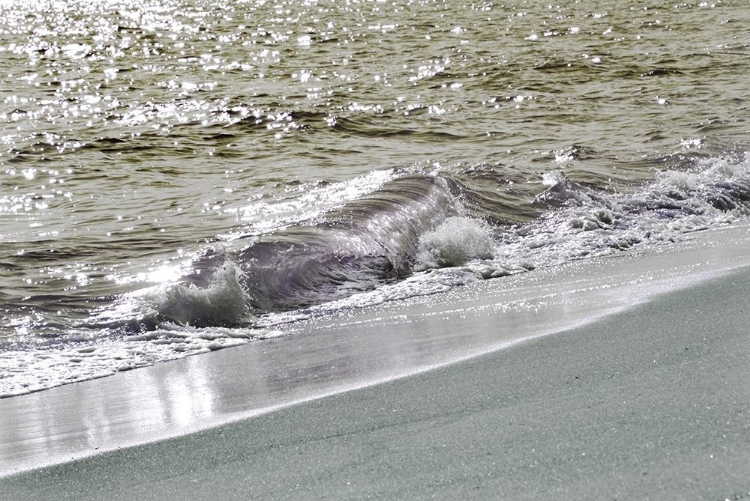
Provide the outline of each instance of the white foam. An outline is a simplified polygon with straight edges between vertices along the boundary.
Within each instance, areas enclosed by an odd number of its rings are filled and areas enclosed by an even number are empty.
[[[98,338],[60,349],[8,350],[0,353],[0,365],[5,369],[4,377],[0,378],[0,398],[25,394],[67,384],[98,378],[187,356],[244,344],[254,339],[266,339],[279,336],[280,332],[276,330],[249,328],[196,328],[165,323],[161,328],[138,335],[125,336],[118,339],[107,339],[105,332]]]
[[[223,326],[236,325],[247,322],[249,314],[246,295],[239,281],[242,271],[230,261],[217,270],[208,287],[204,288],[197,287],[193,284],[188,285],[176,284],[147,298],[160,317],[177,324],[196,326],[210,325],[215,326]]]
[[[450,217],[436,229],[423,235],[420,240],[418,250],[415,269],[421,270],[462,265],[473,259],[489,259],[493,257],[494,245],[489,228],[482,221],[465,217]]]

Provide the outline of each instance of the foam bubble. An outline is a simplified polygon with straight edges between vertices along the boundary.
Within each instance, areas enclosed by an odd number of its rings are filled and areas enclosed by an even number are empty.
[[[415,270],[421,270],[462,265],[474,259],[489,259],[493,257],[494,249],[494,244],[489,232],[489,228],[482,222],[478,220],[464,217],[453,217],[446,219],[436,230],[424,234],[420,239],[416,261]]]

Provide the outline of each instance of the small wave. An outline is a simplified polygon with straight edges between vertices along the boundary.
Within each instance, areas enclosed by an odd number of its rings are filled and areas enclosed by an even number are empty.
[[[259,239],[240,251],[236,259],[243,272],[242,284],[253,310],[262,312],[291,310],[369,290],[403,277],[410,273],[410,262],[417,249],[419,238],[456,212],[455,200],[445,180],[434,176],[407,176],[387,183],[377,190],[325,215],[317,224],[293,227]]]
[[[690,170],[661,170],[654,181],[625,192],[598,190],[576,183],[559,173],[545,177],[546,189],[529,201],[542,215],[524,224],[491,224],[489,215],[479,219],[460,204],[468,188],[445,175],[404,175],[378,184],[369,192],[314,218],[258,236],[239,237],[225,242],[225,248],[210,248],[192,263],[192,272],[176,284],[132,291],[113,304],[101,304],[110,298],[101,298],[99,314],[76,323],[73,329],[58,329],[54,338],[41,340],[32,347],[28,342],[4,344],[0,361],[19,374],[33,366],[34,377],[10,378],[0,384],[0,398],[109,374],[183,356],[220,349],[289,332],[274,327],[316,316],[441,293],[481,280],[520,274],[593,256],[611,255],[634,247],[647,248],[684,239],[689,233],[727,224],[750,216],[750,156],[698,159]],[[494,181],[499,174],[484,171],[477,173]],[[79,298],[83,310],[91,301]]]
[[[373,120],[370,116],[342,117],[330,118],[332,128],[337,131],[351,135],[372,138],[408,137],[412,140],[419,140],[434,141],[438,140],[447,141],[455,141],[463,138],[461,135],[448,132],[441,130],[427,130],[417,129],[400,126],[384,126],[382,120]]]
[[[495,260],[482,266],[506,266],[510,263],[530,267],[550,266],[590,256],[605,255],[638,246],[673,242],[690,233],[726,224],[750,215],[750,159],[716,158],[699,161],[695,169],[688,171],[667,170],[658,173],[654,181],[627,193],[595,190],[571,181],[560,173],[548,178],[549,188],[536,196],[531,203],[549,208],[539,218],[527,224],[515,226],[496,232]],[[489,275],[485,269],[481,276]]]
[[[750,164],[747,159],[716,158],[699,161],[691,171],[668,170],[658,173],[654,181],[626,193],[598,190],[573,182],[561,173],[545,176],[546,188],[528,203],[541,211],[541,216],[528,223],[489,225],[493,218],[467,217],[460,200],[466,196],[467,187],[439,175],[402,175],[315,219],[258,236],[233,239],[231,250],[208,248],[192,265],[193,271],[178,284],[149,296],[150,314],[134,323],[141,331],[163,328],[164,322],[191,327],[269,325],[298,317],[284,312],[301,312],[370,304],[440,291],[475,280],[500,277],[595,256],[601,256],[640,246],[672,242],[689,233],[732,222],[750,214]]]
[[[184,278],[182,282],[150,296],[155,322],[137,322],[141,326],[156,328],[164,321],[191,326],[224,326],[241,325],[254,319],[251,315],[294,310],[368,291],[408,276],[422,236],[435,228],[458,210],[448,181],[436,176],[424,175],[408,175],[385,183],[378,189],[327,213],[313,223],[302,224],[279,230],[265,236],[249,238],[250,244],[241,247],[242,239],[233,243],[234,251],[208,249],[193,263],[193,272]]]

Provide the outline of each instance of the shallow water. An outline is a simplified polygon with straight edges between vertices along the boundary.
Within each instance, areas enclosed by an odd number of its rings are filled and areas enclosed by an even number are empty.
[[[519,273],[591,256],[668,244],[693,231],[743,220],[750,210],[750,162],[747,157],[748,11],[744,3],[589,2],[557,6],[514,1],[505,3],[419,2],[231,2],[221,7],[209,2],[10,2],[0,8],[0,395],[12,395],[279,334],[279,327],[296,319],[447,290],[467,282]]]

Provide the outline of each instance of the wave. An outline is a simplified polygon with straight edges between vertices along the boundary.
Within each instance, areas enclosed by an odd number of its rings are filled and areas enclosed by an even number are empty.
[[[699,160],[688,171],[668,170],[657,172],[655,180],[628,192],[616,192],[588,187],[572,181],[559,171],[545,176],[546,189],[534,197],[530,204],[544,210],[537,219],[525,224],[496,227],[492,235],[496,245],[493,258],[474,265],[474,272],[482,277],[496,276],[494,271],[520,267],[529,269],[560,264],[585,257],[606,255],[634,247],[673,242],[682,238],[689,233],[727,224],[750,215],[750,157],[746,154],[739,157],[717,157]]]
[[[179,283],[162,292],[155,305],[159,320],[198,326],[246,324],[251,315],[293,310],[367,291],[403,278],[411,273],[411,265],[423,235],[457,213],[458,207],[449,181],[440,177],[427,175],[410,175],[390,181],[375,191],[326,214],[313,224],[297,225],[264,236],[249,238],[250,242],[236,251],[213,248],[206,251],[195,261],[192,272]]]
[[[630,248],[647,249],[686,238],[690,233],[732,223],[750,217],[750,155],[691,158],[689,168],[661,170],[653,181],[622,192],[579,184],[559,172],[545,175],[545,187],[525,202],[540,215],[523,224],[504,217],[501,206],[475,204],[474,186],[491,194],[493,181],[502,182],[501,170],[485,167],[428,175],[393,171],[353,183],[354,192],[326,204],[317,195],[312,198],[315,210],[303,203],[307,217],[282,217],[283,223],[256,232],[257,222],[203,251],[191,263],[179,262],[184,277],[174,284],[132,289],[119,296],[90,297],[85,290],[67,292],[73,317],[58,324],[51,320],[59,309],[59,298],[44,296],[18,302],[0,290],[0,300],[16,309],[32,308],[45,323],[34,338],[14,338],[0,344],[0,355],[12,374],[23,374],[0,383],[0,398],[103,375],[289,333],[278,326],[306,318],[444,292],[472,282],[525,273],[589,257],[619,253]],[[28,328],[27,320],[20,320],[16,327]]]
[[[224,326],[241,324],[247,321],[249,314],[247,296],[238,279],[242,272],[231,263],[226,263],[214,273],[208,286],[200,288],[192,284],[185,285],[178,284],[169,288],[165,291],[152,295],[148,297],[157,313],[157,321],[165,319],[171,322],[183,325],[192,325],[197,327],[208,326]]]
[[[678,240],[686,234],[726,223],[750,215],[750,161],[746,158],[714,158],[697,160],[688,171],[668,170],[657,173],[655,181],[625,193],[586,187],[557,172],[544,176],[545,189],[527,202],[541,215],[527,223],[501,222],[503,215],[466,209],[475,194],[461,175],[406,175],[387,181],[377,189],[304,224],[298,224],[264,235],[241,238],[233,250],[216,246],[205,251],[193,262],[192,271],[180,282],[150,297],[152,321],[138,324],[157,328],[161,321],[198,327],[251,325],[264,316],[308,309],[322,304],[363,305],[438,291],[473,280],[499,277],[568,262],[590,256],[600,256],[643,245],[653,245]],[[413,274],[431,273],[428,279],[415,281]]]

